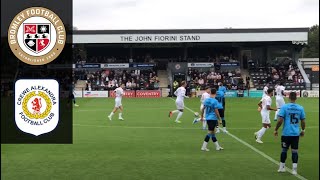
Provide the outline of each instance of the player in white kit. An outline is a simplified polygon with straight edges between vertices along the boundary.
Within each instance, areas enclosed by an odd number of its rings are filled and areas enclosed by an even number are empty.
[[[200,107],[200,112],[202,112],[203,107],[204,109],[204,104],[203,104],[206,99],[209,98],[210,98],[210,94],[209,94],[211,90],[209,86],[208,85],[205,89],[205,91],[202,95],[200,100],[201,104]],[[205,119],[205,116],[203,119],[202,126],[203,124],[202,129],[205,130],[206,130],[206,127],[207,123]],[[194,124],[200,121],[200,118],[196,117],[193,122],[193,124]],[[206,110],[204,110],[204,115],[206,114]]]
[[[272,110],[276,111],[277,109],[271,107],[272,101],[271,96],[272,98],[273,93],[273,89],[268,89],[267,92],[267,96],[266,96],[259,102],[258,106],[260,107],[261,111],[260,111],[262,119],[262,127],[259,131],[254,133],[256,140],[257,143],[263,143],[261,140],[262,136],[263,136],[267,129],[271,127],[270,114],[270,110]]]
[[[180,123],[182,122],[178,120],[181,118],[181,117],[183,113],[184,107],[184,98],[188,98],[190,97],[186,96],[186,88],[185,90],[186,85],[187,85],[185,81],[182,81],[181,84],[181,86],[173,93],[177,96],[176,103],[177,110],[171,111],[169,113],[169,117],[172,117],[173,114],[178,113],[178,114],[175,121],[176,123]]]
[[[124,84],[120,84],[122,85],[114,90],[116,98],[115,99],[115,106],[113,110],[108,117],[111,122],[112,118],[112,117],[117,110],[119,109],[120,113],[119,111],[119,118],[117,119],[122,120],[124,120],[122,116],[123,107],[122,106],[122,97],[124,94],[124,90],[122,89],[126,86]]]
[[[284,92],[285,88],[283,85],[282,81],[276,88],[276,102],[277,110],[275,114],[274,121],[277,121],[278,117],[277,118],[278,114],[278,113],[283,105],[285,105],[284,96],[285,96]]]

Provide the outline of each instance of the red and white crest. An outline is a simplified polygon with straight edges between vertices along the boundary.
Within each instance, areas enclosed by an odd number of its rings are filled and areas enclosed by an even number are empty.
[[[28,49],[37,54],[45,49],[50,45],[51,35],[51,25],[47,23],[23,23],[23,32],[24,44]]]

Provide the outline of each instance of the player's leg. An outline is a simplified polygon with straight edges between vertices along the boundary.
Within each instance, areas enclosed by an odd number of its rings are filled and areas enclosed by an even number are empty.
[[[116,105],[111,112],[108,117],[111,122],[112,119],[113,114],[114,115],[118,108]]]
[[[204,109],[204,119],[202,123],[202,129],[205,130],[206,130],[207,123],[205,119],[206,109]],[[203,106],[202,108],[204,108]]]
[[[290,138],[291,142],[292,158],[292,174],[296,175],[297,173],[298,157],[298,148],[299,140],[299,136],[293,136],[291,137]]]
[[[213,133],[214,135],[214,129],[215,125],[213,121],[214,120],[208,120],[206,121],[208,125],[208,133],[205,137],[203,144],[201,148],[202,151],[209,151],[209,148],[208,150],[207,145],[209,141],[212,136]]]
[[[176,103],[176,105],[177,109],[169,112],[169,117],[172,117],[174,115],[172,114],[179,113],[179,107],[181,107],[181,102],[179,101],[174,102]]]
[[[215,132],[213,129],[211,136],[211,138],[216,147],[216,150],[223,150],[223,149],[219,144],[214,132]],[[214,121],[214,127],[213,125],[214,129],[219,122],[218,121],[218,120],[214,120],[213,123]]]
[[[117,119],[122,120],[124,120],[122,116],[123,108],[123,106],[121,104],[119,107],[119,118]]]
[[[264,143],[261,140],[262,137],[265,133],[267,129],[271,127],[271,123],[270,121],[269,114],[265,113],[261,113],[262,119],[262,127],[259,131],[255,133],[256,138],[256,142],[260,143]]]
[[[109,115],[108,117],[110,121],[111,119],[112,121],[112,117],[118,109],[120,105],[120,101],[116,99],[115,100],[115,106],[112,111]]]
[[[285,162],[287,158],[287,153],[290,143],[288,141],[288,136],[282,136],[281,139],[281,145],[282,151],[280,157],[280,163],[279,167],[278,172],[285,172]]]
[[[280,109],[280,105],[281,101],[280,103],[281,99],[278,97],[276,97],[276,103],[277,111],[275,112],[274,121],[278,121],[277,120],[278,113]]]
[[[225,118],[224,109],[219,109],[219,113],[222,120],[223,132],[225,133],[229,132],[226,130],[226,123]]]
[[[177,104],[178,114],[175,121],[176,123],[180,123],[182,122],[178,120],[182,117],[184,108],[184,102],[182,101],[181,101],[177,102]]]

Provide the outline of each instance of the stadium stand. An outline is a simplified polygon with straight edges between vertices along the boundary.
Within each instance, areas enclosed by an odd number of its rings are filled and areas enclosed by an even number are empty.
[[[258,89],[258,90],[262,90],[264,86],[268,83],[269,83],[271,88],[274,88],[275,84],[277,84],[281,82],[283,82],[287,90],[303,90],[306,88],[304,79],[301,74],[299,68],[298,68],[296,63],[289,58],[285,58],[283,59],[277,59],[270,63],[265,66],[266,67],[251,68],[250,73],[251,78],[253,82],[254,87]]]

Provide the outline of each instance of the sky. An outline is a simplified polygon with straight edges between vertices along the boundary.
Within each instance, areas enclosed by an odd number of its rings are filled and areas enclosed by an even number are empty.
[[[312,25],[319,24],[319,0],[73,0],[73,25],[80,30],[98,30],[121,29],[210,29],[235,28],[279,28],[302,27],[311,27]]]

